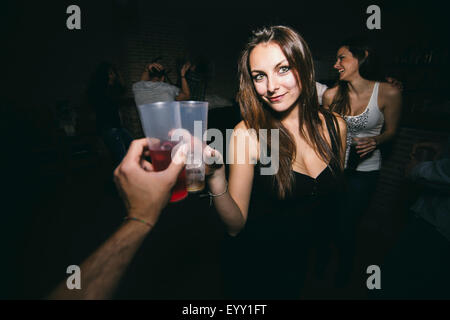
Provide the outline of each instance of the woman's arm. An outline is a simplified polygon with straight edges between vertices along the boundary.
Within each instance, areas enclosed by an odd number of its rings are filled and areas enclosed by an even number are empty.
[[[391,139],[395,136],[400,118],[401,114],[402,102],[402,96],[400,90],[387,84],[385,88],[383,96],[384,104],[383,110],[385,121],[385,130],[383,133],[376,137],[377,144],[381,144]]]
[[[395,136],[400,118],[402,105],[402,96],[400,90],[390,85],[385,85],[381,84],[380,88],[382,107],[383,105],[382,111],[384,115],[385,123],[385,129],[383,133],[377,136],[362,138],[354,138],[358,141],[357,152],[362,157],[375,150],[377,146],[391,140]]]
[[[230,235],[235,236],[241,231],[246,223],[254,174],[254,164],[257,158],[257,143],[256,136],[248,134],[247,128],[241,121],[236,127],[229,146],[229,154],[230,170],[228,186],[228,191],[221,196],[213,197],[215,206]],[[221,194],[226,190],[227,184],[223,165],[220,170],[216,170],[208,180],[210,192],[214,194]]]

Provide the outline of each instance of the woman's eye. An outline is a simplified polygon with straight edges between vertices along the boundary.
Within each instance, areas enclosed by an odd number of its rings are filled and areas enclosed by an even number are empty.
[[[281,73],[285,73],[289,71],[290,69],[290,67],[288,66],[284,66],[279,68],[280,72]]]
[[[264,75],[262,74],[257,74],[253,76],[253,80],[257,81],[261,81],[263,79]]]

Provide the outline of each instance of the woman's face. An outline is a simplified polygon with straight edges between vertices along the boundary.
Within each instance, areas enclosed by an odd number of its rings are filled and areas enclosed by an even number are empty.
[[[259,96],[274,110],[278,112],[282,112],[288,110],[299,98],[301,91],[301,86],[297,80],[294,72],[290,67],[286,58],[278,44],[271,42],[258,44],[251,52],[249,59],[251,74],[255,88]]]
[[[354,57],[347,47],[341,47],[337,53],[337,60],[334,67],[339,73],[339,80],[348,81],[352,80],[355,76],[359,76],[359,63],[358,59]]]

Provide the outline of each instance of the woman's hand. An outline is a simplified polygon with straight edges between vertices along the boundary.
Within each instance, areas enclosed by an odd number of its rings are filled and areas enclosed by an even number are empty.
[[[359,154],[361,159],[362,158],[364,157],[368,154],[372,152],[376,149],[377,145],[377,141],[375,137],[362,137],[360,138],[356,137],[352,139],[356,142],[356,150],[357,154]]]
[[[223,170],[223,175],[225,175],[225,170],[223,158],[222,154],[217,150],[214,149],[209,146],[206,146],[203,153],[203,157],[205,162],[205,174],[209,177],[207,178],[212,178],[221,175]]]
[[[203,152],[203,157],[205,164],[205,175],[208,182],[209,188],[212,193],[218,193],[222,192],[226,187],[226,179],[225,168],[222,154],[218,151],[208,146],[206,146]]]

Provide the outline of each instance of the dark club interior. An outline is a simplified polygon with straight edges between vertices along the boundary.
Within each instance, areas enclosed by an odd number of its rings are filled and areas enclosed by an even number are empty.
[[[100,63],[106,61],[114,65],[122,76],[125,90],[119,101],[120,122],[134,140],[145,137],[132,89],[148,63],[156,62],[165,66],[166,81],[180,88],[179,68],[187,61],[195,62],[202,81],[201,89],[191,87],[191,100],[209,101],[208,128],[216,128],[225,134],[226,129],[233,129],[242,119],[236,96],[239,90],[238,59],[252,31],[263,26],[285,25],[297,30],[309,45],[314,61],[316,81],[333,88],[339,76],[334,66],[340,42],[355,35],[369,38],[379,57],[381,78],[392,77],[401,83],[402,111],[394,138],[380,147],[383,160],[376,185],[365,211],[356,226],[356,244],[352,272],[344,286],[334,281],[339,261],[337,250],[332,246],[329,261],[320,277],[315,270],[317,252],[310,250],[306,279],[298,299],[450,299],[450,279],[448,271],[450,252],[449,171],[439,182],[439,191],[411,180],[406,174],[414,144],[428,142],[445,146],[450,136],[450,100],[447,95],[450,87],[450,24],[447,14],[439,1],[299,1],[292,3],[245,2],[238,4],[198,4],[158,5],[142,0],[107,0],[109,1],[2,2],[2,30],[7,31],[2,52],[6,79],[1,95],[1,111],[6,179],[3,187],[6,205],[2,211],[2,272],[1,299],[46,299],[55,288],[68,277],[67,266],[81,264],[121,226],[127,211],[112,178],[116,163],[96,127],[96,113],[88,101],[87,92],[92,75]],[[112,299],[191,300],[226,300],[227,278],[222,274],[229,262],[223,262],[222,252],[226,229],[209,197],[207,189],[164,208],[157,223],[138,249],[114,291]],[[424,192],[439,192],[441,221],[437,225],[427,222],[426,234],[409,226],[415,214],[411,209]],[[381,266],[381,289],[368,289],[369,266]],[[367,8],[374,4],[381,8],[380,28],[369,29]],[[77,5],[80,10],[80,28],[69,29],[67,7]],[[418,265],[410,266],[401,264],[409,253],[416,252]],[[423,160],[438,161],[425,153]]]

